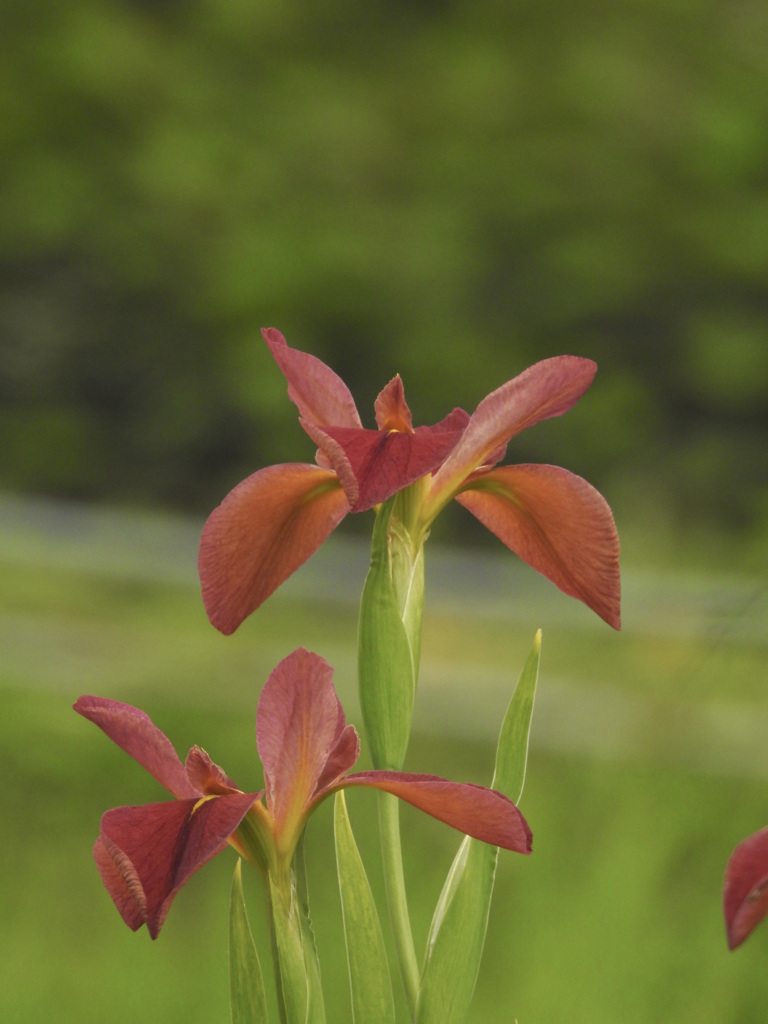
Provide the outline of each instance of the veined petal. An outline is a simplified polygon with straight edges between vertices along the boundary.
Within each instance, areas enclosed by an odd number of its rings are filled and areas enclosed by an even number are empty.
[[[520,853],[531,853],[532,832],[518,808],[503,794],[481,786],[451,782],[435,776],[387,771],[370,771],[349,775],[333,788],[337,789],[352,786],[367,786],[391,793],[441,821],[478,840]]]
[[[557,585],[562,591],[583,601],[612,627],[620,629],[619,540],[610,508],[596,489],[583,479],[559,467],[543,465],[504,466],[476,474],[455,498],[521,558]]]
[[[430,521],[450,499],[466,477],[478,467],[503,457],[506,444],[514,436],[544,419],[561,415],[571,408],[592,383],[597,367],[593,361],[581,357],[559,356],[536,363],[483,399],[473,414],[459,443],[435,475],[430,492]]]
[[[145,922],[153,939],[157,936],[176,893],[195,871],[223,849],[230,835],[235,831],[258,794],[237,794],[203,800],[182,800],[136,807],[122,807],[106,812],[102,817],[100,837],[94,849],[94,856],[104,884],[126,923],[135,930]]]
[[[201,536],[198,565],[204,603],[211,623],[224,634],[230,634],[287,578],[316,551],[350,509],[335,473],[311,465],[286,464],[266,468],[254,474],[235,487],[209,517]]]
[[[167,790],[178,799],[196,797],[201,794],[190,781],[183,766],[170,741],[142,710],[117,701],[91,696],[81,696],[73,706],[74,710],[101,728],[107,736],[140,764]]]
[[[282,334],[274,328],[262,329],[262,335],[287,381],[289,398],[296,404],[302,417],[320,425],[335,425],[361,428],[362,424],[354,400],[348,388],[337,374],[317,357],[288,346]]]
[[[264,769],[267,807],[273,819],[277,836],[287,829],[292,833],[303,816],[332,756],[335,764],[339,754],[346,760],[356,749],[345,732],[345,716],[332,684],[333,668],[317,654],[299,648],[286,657],[273,671],[262,690],[257,707],[257,747]]]
[[[729,948],[734,949],[744,941],[768,912],[768,828],[764,828],[746,839],[735,849],[727,865],[724,888],[724,911]]]
[[[438,427],[419,427],[413,432],[358,430],[336,427],[323,428],[322,433],[333,442],[332,446],[322,444],[319,430],[313,437],[332,462],[343,484],[348,466],[357,485],[357,499],[352,501],[354,492],[350,487],[344,486],[354,512],[368,510],[437,468],[453,449],[461,437],[462,429],[448,430]]]

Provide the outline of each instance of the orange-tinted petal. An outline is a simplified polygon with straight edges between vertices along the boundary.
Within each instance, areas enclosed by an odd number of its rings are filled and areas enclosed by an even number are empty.
[[[435,776],[385,771],[370,771],[347,776],[336,788],[345,788],[349,786],[367,786],[391,793],[441,821],[476,839],[520,853],[530,853],[532,840],[531,830],[519,810],[508,798],[497,791],[474,785],[454,783]]]
[[[266,468],[254,474],[235,487],[207,520],[201,536],[198,564],[204,603],[211,623],[224,634],[230,634],[287,578],[313,554],[348,512],[349,506],[335,474],[312,465],[286,464]]]
[[[288,346],[282,334],[274,328],[266,328],[261,333],[287,381],[289,398],[296,404],[302,417],[317,424],[356,427],[362,426],[353,397],[340,377],[317,357]]]
[[[229,836],[235,831],[258,794],[237,794],[209,799],[201,803],[195,799],[147,805],[142,807],[121,807],[107,812],[102,818],[100,837],[94,849],[94,856],[104,884],[126,923],[134,930],[145,922],[153,939],[157,936],[176,893],[195,871],[223,849]]]
[[[293,834],[331,760],[335,776],[352,766],[358,750],[345,727],[345,717],[332,683],[333,669],[323,658],[300,647],[286,657],[272,672],[260,695],[257,711],[257,746],[264,769],[267,808],[273,819],[277,836],[287,828]]]
[[[185,762],[185,771],[192,784],[200,795],[223,795],[242,792],[217,764],[213,762],[207,753],[196,745],[189,752]]]
[[[413,432],[412,416],[409,408],[405,400],[403,385],[401,379],[397,374],[379,394],[374,404],[376,422],[379,430],[387,432],[393,430],[404,432]]]
[[[142,710],[120,702],[91,696],[81,696],[74,705],[74,710],[101,728],[108,737],[138,762],[163,786],[173,795],[180,799],[198,796],[200,792],[190,781],[185,770],[170,741]]]
[[[744,941],[768,912],[768,828],[764,828],[746,839],[735,849],[727,865],[724,887],[724,912],[729,948],[734,949]]]
[[[604,499],[587,481],[559,467],[540,465],[521,465],[498,468],[472,476],[457,499],[521,558],[567,593],[583,601],[615,629],[620,628],[619,540],[611,511]]]
[[[480,466],[498,461],[502,458],[508,441],[522,431],[544,419],[561,415],[571,408],[591,384],[597,368],[592,360],[571,356],[559,356],[538,362],[484,398],[473,414],[459,443],[435,476],[431,490],[430,503],[434,508],[429,512],[431,521],[467,477]]]

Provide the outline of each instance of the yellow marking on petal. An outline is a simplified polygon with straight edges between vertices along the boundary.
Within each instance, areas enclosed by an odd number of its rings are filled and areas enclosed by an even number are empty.
[[[194,806],[191,813],[193,814],[206,802],[212,799],[216,799],[220,794],[212,794],[208,795],[205,795],[200,798]]]

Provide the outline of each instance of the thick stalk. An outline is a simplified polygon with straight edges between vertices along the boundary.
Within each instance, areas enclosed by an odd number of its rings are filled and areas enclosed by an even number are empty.
[[[274,972],[278,1009],[280,1024],[288,1024],[286,1012],[280,963],[280,957],[276,934],[274,913],[273,894],[268,878],[265,885],[266,893],[266,900],[273,968]]]
[[[411,1017],[415,1019],[420,979],[420,972],[411,929],[403,872],[399,817],[399,799],[391,794],[380,792],[378,796],[379,804],[379,819],[384,877],[391,924],[402,980]]]

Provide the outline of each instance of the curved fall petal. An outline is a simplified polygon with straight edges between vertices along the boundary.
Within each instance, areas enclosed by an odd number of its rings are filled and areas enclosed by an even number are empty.
[[[472,837],[495,846],[526,854],[531,852],[532,836],[529,826],[516,806],[503,794],[481,786],[451,782],[436,776],[388,771],[369,771],[346,776],[335,788],[345,788],[351,786],[366,786],[389,792],[435,818]]]
[[[340,425],[358,428],[362,426],[354,400],[348,388],[333,370],[316,357],[288,346],[282,334],[274,328],[264,328],[261,333],[287,381],[289,398],[296,404],[302,417],[320,425]]]
[[[728,863],[725,876],[723,905],[729,948],[734,949],[744,941],[768,912],[768,826],[749,837],[736,847]]]
[[[342,483],[348,480],[350,471],[356,485],[357,497],[349,486],[344,486],[353,511],[358,512],[372,508],[437,468],[456,445],[462,434],[461,429],[451,430],[432,427],[419,427],[413,432],[358,430],[339,427],[327,427],[313,432],[313,438],[332,463]],[[323,444],[323,435],[333,441],[332,445]]]
[[[262,689],[257,708],[257,747],[264,769],[267,808],[274,822],[277,835],[296,824],[303,815],[331,758],[335,772],[341,757],[357,753],[356,745],[350,745],[345,725],[345,717],[332,683],[333,669],[323,658],[300,647],[286,657],[273,671]]]
[[[175,895],[195,871],[224,848],[230,835],[235,831],[258,794],[237,794],[205,800],[201,803],[194,799],[152,804],[141,807],[120,807],[107,812],[102,817],[100,837],[94,849],[94,856],[104,884],[125,922],[134,930],[145,922],[153,939],[157,936]]]
[[[521,558],[553,582],[564,592],[583,601],[612,627],[620,629],[619,541],[611,510],[598,491],[585,480],[559,467],[540,465],[517,465],[497,468],[472,477],[456,499]]]
[[[312,555],[349,511],[349,506],[335,473],[311,465],[286,464],[266,468],[252,475],[233,489],[207,520],[201,536],[198,564],[203,600],[211,623],[227,636],[287,578]]]
[[[200,792],[190,781],[182,764],[169,740],[144,712],[134,707],[117,701],[91,696],[81,696],[73,706],[74,710],[101,728],[107,736],[140,764],[166,789],[178,799],[197,797]]]
[[[471,417],[461,440],[434,477],[430,493],[430,501],[436,515],[468,475],[482,465],[500,460],[510,439],[522,431],[545,419],[561,415],[570,409],[592,383],[597,367],[593,360],[570,356],[558,356],[536,363],[483,399]]]

